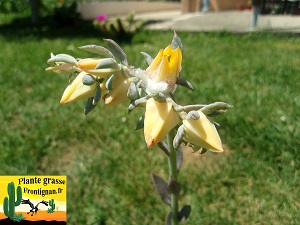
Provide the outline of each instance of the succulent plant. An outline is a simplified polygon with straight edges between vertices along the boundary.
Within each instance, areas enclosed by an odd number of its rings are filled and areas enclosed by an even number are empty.
[[[116,39],[120,41],[131,41],[134,35],[138,32],[142,30],[145,25],[145,21],[139,20],[135,20],[134,18],[134,14],[128,14],[127,16],[123,18],[117,17],[105,20],[100,20],[102,21],[96,20],[94,21],[94,25],[96,29],[100,30],[103,34],[104,35],[108,36],[108,37]]]

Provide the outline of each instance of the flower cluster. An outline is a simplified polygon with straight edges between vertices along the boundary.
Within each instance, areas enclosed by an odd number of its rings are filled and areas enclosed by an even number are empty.
[[[179,37],[175,34],[171,44],[164,49],[160,50],[154,59],[146,53],[142,53],[148,64],[148,68],[144,69],[134,67],[128,63],[127,56],[117,43],[109,39],[103,39],[108,48],[96,45],[87,45],[79,48],[83,50],[98,54],[99,57],[93,58],[76,59],[72,56],[65,54],[51,55],[48,64],[55,64],[45,70],[59,72],[68,72],[76,76],[72,82],[68,85],[64,92],[60,102],[62,104],[75,101],[82,99],[87,99],[86,107],[84,111],[87,115],[102,99],[106,105],[110,105],[117,104],[129,99],[130,103],[128,107],[129,112],[137,106],[145,106],[145,112],[139,121],[139,128],[144,128],[144,134],[146,143],[148,147],[161,143],[169,132],[173,129],[177,128],[177,133],[172,144],[176,150],[182,142],[186,142],[196,150],[202,149],[218,152],[223,152],[222,144],[214,123],[210,117],[224,113],[231,106],[222,102],[218,102],[207,105],[196,104],[183,106],[176,103],[174,95],[177,89],[178,85],[193,89],[190,83],[179,76],[181,70],[183,45]]]

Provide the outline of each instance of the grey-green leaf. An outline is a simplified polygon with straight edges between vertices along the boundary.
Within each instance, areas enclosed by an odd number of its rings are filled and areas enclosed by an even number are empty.
[[[136,125],[136,130],[142,129],[144,126],[144,116],[141,116],[138,120],[137,124]]]
[[[95,105],[101,100],[101,93],[102,95],[100,87],[97,83],[96,90],[93,100],[92,104]]]
[[[47,63],[61,63],[59,62],[69,63],[73,65],[77,65],[77,61],[73,56],[66,54],[59,54],[55,55],[48,60]]]
[[[104,47],[96,45],[90,44],[92,45],[87,45],[79,47],[79,49],[81,49],[89,52],[98,54],[104,57],[109,58],[113,57],[114,59],[114,56],[109,50]]]
[[[179,145],[177,152],[176,151],[177,165],[177,171],[179,171],[182,163],[183,157],[183,153],[181,148]]]
[[[87,74],[83,76],[82,79],[82,83],[85,85],[91,86],[92,85],[95,83],[95,78],[90,75]]]
[[[212,103],[200,109],[205,115],[209,115],[215,112],[216,111],[222,110],[226,110],[234,107],[226,103],[222,102],[214,102],[216,103]]]
[[[93,104],[93,98],[88,98],[84,111],[85,116],[86,115],[93,110],[93,109],[97,106]]]
[[[178,149],[184,135],[184,127],[182,124],[178,129],[176,134],[173,140],[173,146],[176,151]]]
[[[127,56],[120,46],[114,41],[110,39],[103,39],[105,43],[106,43],[108,48],[114,56],[120,60],[124,65],[129,66],[129,65],[128,61]]]
[[[150,65],[152,63],[153,59],[148,53],[142,52],[141,53],[144,57],[148,65]]]
[[[191,89],[189,90],[194,90],[194,89],[191,83],[188,81],[180,77],[177,77],[176,84],[177,84],[184,87]]]
[[[171,45],[173,50],[175,50],[179,45],[179,47],[182,53],[183,51],[183,45],[180,38],[179,37],[176,33],[175,31],[174,33],[174,37],[173,37]]]
[[[168,189],[168,184],[164,179],[159,176],[155,174],[152,174],[152,180],[154,184],[156,191],[160,197],[166,204],[170,206],[171,204],[171,196]]]
[[[171,216],[172,216],[172,212],[170,211],[166,214],[165,219],[165,225],[172,225]]]
[[[187,120],[191,119],[194,120],[198,120],[200,117],[199,113],[197,111],[193,110],[189,112],[186,117]]]
[[[168,187],[170,192],[171,193],[178,197],[180,194],[181,189],[181,185],[171,176],[170,175],[168,183]]]
[[[181,222],[185,221],[189,216],[191,212],[191,206],[189,205],[184,205],[178,213],[178,221]]]
[[[139,93],[137,87],[135,83],[131,83],[128,89],[127,93],[127,97],[131,100],[135,100],[139,98]]]
[[[114,60],[116,59],[110,58],[103,58],[105,59],[101,59],[99,63],[96,65],[95,69],[107,69],[105,68],[117,69],[119,68],[118,63]]]
[[[113,82],[116,75],[114,74],[110,76],[107,80],[105,85],[107,90],[112,90],[113,86]]]

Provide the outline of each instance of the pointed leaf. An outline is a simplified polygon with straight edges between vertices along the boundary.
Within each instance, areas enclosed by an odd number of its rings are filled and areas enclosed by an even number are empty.
[[[179,145],[179,147],[176,153],[177,163],[177,171],[179,171],[182,163],[183,157],[183,155],[181,147]]]
[[[224,110],[220,109],[220,110],[215,111],[207,115],[207,116],[212,117],[218,116],[226,112],[228,110]]]
[[[135,100],[139,98],[139,93],[137,87],[135,83],[131,83],[128,89],[127,93],[127,97],[131,100]]]
[[[174,36],[171,44],[173,50],[174,50],[179,46],[180,49],[182,53],[183,51],[183,45],[180,38],[179,37],[176,33],[177,32],[174,32]]]
[[[110,39],[103,39],[106,44],[107,44],[108,48],[114,56],[120,60],[124,65],[129,66],[129,65],[128,61],[127,56],[120,46],[117,43]]]
[[[85,116],[86,115],[93,110],[93,109],[97,106],[93,104],[93,98],[88,98],[84,111]]]
[[[193,110],[191,111],[187,114],[186,119],[187,120],[191,119],[192,120],[198,120],[200,117],[199,113],[197,111]]]
[[[133,101],[131,101],[130,105],[128,107],[128,111],[129,113],[137,106],[141,104],[145,104],[149,98],[148,96],[144,97],[143,97]]]
[[[189,90],[194,90],[194,89],[191,83],[188,81],[180,77],[177,77],[176,84],[177,84],[184,87],[191,89]]]
[[[162,142],[158,142],[157,144],[160,149],[169,157],[170,155],[167,144],[165,142],[161,141]]]
[[[115,60],[116,59],[110,58],[104,58],[103,60],[102,58],[96,66],[95,69],[108,69],[106,68],[115,69],[119,69],[119,66]]]
[[[180,193],[181,187],[181,186],[171,175],[169,178],[168,184],[169,192],[177,196],[178,197]]]
[[[66,54],[58,54],[56,55],[52,55],[50,59],[46,62],[49,63],[61,63],[59,62],[69,63],[75,65],[77,65],[77,61],[73,56]]]
[[[142,129],[144,126],[144,116],[141,116],[138,120],[137,124],[136,125],[136,130]]]
[[[175,150],[177,150],[179,146],[182,141],[184,134],[184,126],[182,125],[178,128],[177,133],[174,138],[173,142],[173,146]]]
[[[208,153],[208,150],[204,148],[203,148],[201,149],[200,150],[200,155],[202,155],[206,153],[207,151]]]
[[[101,90],[99,85],[96,86],[96,91],[94,96],[92,104],[95,105],[101,100],[101,93],[102,95]]]
[[[152,180],[153,182],[157,193],[160,197],[166,204],[170,206],[171,204],[171,197],[168,188],[168,184],[164,179],[159,176],[155,174],[152,174]]]
[[[87,45],[79,47],[79,49],[81,49],[89,52],[98,54],[104,57],[110,58],[113,57],[114,59],[114,55],[107,49],[101,46],[90,44],[92,45]]]
[[[165,225],[172,225],[171,217],[172,213],[170,210],[166,215],[165,218]]]
[[[92,76],[87,74],[83,76],[82,79],[82,83],[85,85],[91,86],[92,85],[95,83],[95,78]]]
[[[202,113],[204,113],[206,115],[212,114],[214,112],[220,110],[224,110],[229,109],[234,107],[226,103],[222,102],[214,102],[216,103],[212,103],[200,109]]]
[[[191,206],[189,205],[184,205],[178,213],[178,218],[179,222],[182,222],[186,220],[189,216],[191,212]]]
[[[148,53],[142,52],[141,53],[144,57],[148,65],[150,65],[152,63],[153,59]]]
[[[105,85],[107,90],[112,90],[114,78],[115,78],[115,74],[114,74],[110,76],[107,80]]]

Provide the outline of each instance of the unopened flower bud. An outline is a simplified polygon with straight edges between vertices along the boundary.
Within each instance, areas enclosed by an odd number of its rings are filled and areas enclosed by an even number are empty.
[[[109,59],[101,59],[89,58],[85,58],[87,59],[82,59],[78,61],[77,66],[82,70],[93,75],[98,76],[102,78],[105,78],[110,75],[118,71],[119,69],[117,65],[110,63],[113,62]],[[97,69],[96,67],[99,65],[99,63],[101,68]],[[103,64],[102,63],[101,65],[102,61],[104,61]],[[107,67],[103,66],[106,65]],[[110,66],[110,67],[108,66],[109,64]]]
[[[87,98],[93,97],[95,93],[97,84],[96,81],[93,85],[87,86],[89,85],[84,85],[82,81],[83,77],[87,74],[85,72],[81,72],[65,90],[62,97],[60,102],[61,104]]]
[[[128,88],[131,82],[130,79],[125,79],[120,73],[116,74],[116,75],[112,84],[112,87],[110,91],[109,90],[105,97],[105,104],[108,105],[112,105],[117,104],[126,100],[127,99],[127,94]]]
[[[144,126],[144,134],[146,143],[148,147],[150,147],[154,145],[163,140],[163,139],[167,134],[173,128],[177,125],[179,121],[179,117],[178,115],[174,110],[171,102],[164,102],[160,103],[156,101],[152,98],[149,98],[146,104],[146,108]]]
[[[184,135],[183,139],[188,142],[195,145],[200,146],[206,149],[212,150],[218,152],[223,152],[222,144],[218,133],[216,129],[214,124],[210,122],[208,118],[199,110],[198,109],[199,119],[195,120],[196,119],[185,119],[183,120],[184,130]]]

